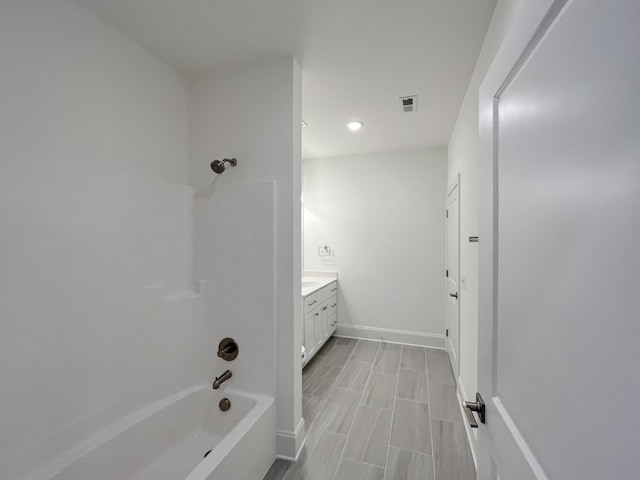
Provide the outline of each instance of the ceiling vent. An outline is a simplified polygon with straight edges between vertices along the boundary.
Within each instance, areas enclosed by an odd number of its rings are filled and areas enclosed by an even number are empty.
[[[408,112],[413,112],[417,111],[418,102],[418,98],[417,95],[414,95],[410,96],[400,97],[400,98],[402,105],[403,112],[407,113]]]

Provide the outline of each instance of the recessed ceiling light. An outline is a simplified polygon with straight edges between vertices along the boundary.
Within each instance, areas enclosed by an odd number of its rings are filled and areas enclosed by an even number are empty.
[[[352,121],[348,123],[347,122],[347,127],[352,131],[357,131],[361,129],[363,125],[363,122],[359,121]]]

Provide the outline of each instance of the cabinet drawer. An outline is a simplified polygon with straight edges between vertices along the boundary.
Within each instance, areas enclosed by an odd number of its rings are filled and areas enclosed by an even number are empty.
[[[328,302],[329,312],[329,316],[335,315],[337,312],[337,295],[333,295],[329,300]]]
[[[305,313],[307,313],[318,307],[322,303],[319,295],[322,291],[318,291],[304,298],[304,309]]]
[[[328,326],[328,330],[329,336],[335,332],[337,328],[337,323],[338,323],[337,319],[337,315],[332,315],[329,317]]]
[[[318,303],[323,303],[330,299],[330,297],[336,295],[337,289],[337,282],[332,282],[331,284],[327,285],[315,293],[318,297]]]
[[[317,291],[305,297],[304,298],[304,310],[306,314],[336,294],[337,290],[337,282],[335,281]]]

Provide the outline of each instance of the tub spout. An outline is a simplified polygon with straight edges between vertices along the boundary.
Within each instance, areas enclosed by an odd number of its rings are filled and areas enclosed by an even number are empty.
[[[212,387],[214,389],[219,389],[221,384],[226,381],[232,377],[232,373],[230,370],[226,370],[220,377],[216,377]]]

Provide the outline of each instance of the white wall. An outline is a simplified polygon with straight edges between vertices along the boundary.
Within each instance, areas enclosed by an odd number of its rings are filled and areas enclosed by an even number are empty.
[[[207,342],[196,319],[197,299],[167,302],[166,295],[184,292],[189,283],[185,266],[191,253],[190,224],[192,193],[184,184],[187,178],[187,85],[183,78],[73,1],[28,0],[0,3],[0,225],[1,302],[0,307],[0,468],[2,479],[22,478],[124,413],[211,376],[203,354]]]
[[[443,147],[429,150],[403,151],[304,161],[304,270],[337,270],[339,277],[339,333],[365,337],[444,347],[445,241],[446,152]],[[332,257],[319,257],[317,247],[327,244],[333,251]]]
[[[3,74],[0,78],[2,98],[2,114],[0,118],[0,133],[4,146],[35,152],[79,162],[106,170],[115,171],[150,179],[187,183],[187,123],[186,88],[185,79],[73,1],[63,0],[48,2],[41,0],[27,0],[19,2],[12,1],[0,3],[1,38],[0,47]]]
[[[478,236],[478,200],[477,167],[479,146],[478,131],[479,120],[478,99],[479,87],[505,36],[507,31],[522,0],[498,0],[497,4],[478,59],[453,132],[448,145],[448,184],[459,172],[461,176],[460,205],[460,273],[467,276],[467,285],[462,287],[460,293],[460,374],[458,380],[459,395],[465,400],[473,399],[477,390],[477,361],[478,285],[478,244],[468,242],[468,236]],[[475,455],[477,431],[473,430],[471,445]]]
[[[292,57],[216,72],[197,78],[191,85],[190,108],[190,182],[198,186],[196,224],[196,273],[208,280],[206,316],[222,335],[236,331],[241,351],[239,358],[231,364],[217,363],[217,371],[227,367],[240,373],[231,380],[234,384],[262,393],[278,395],[278,454],[294,458],[304,433],[301,421],[301,363],[299,350],[293,348],[301,343],[301,326],[292,321],[300,316],[300,147],[299,143],[301,115],[300,90],[300,68]],[[217,177],[210,169],[211,160],[236,156],[238,164]]]

